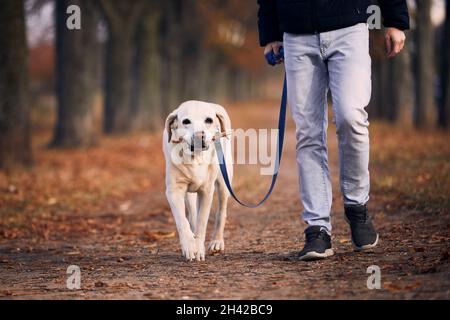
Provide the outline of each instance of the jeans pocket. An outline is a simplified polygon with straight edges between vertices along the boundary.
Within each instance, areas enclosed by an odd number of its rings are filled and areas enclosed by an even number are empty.
[[[301,38],[302,36],[294,34],[285,33],[284,36],[283,43],[285,55],[285,66],[286,70],[291,70],[291,71],[300,69],[300,62],[302,58],[302,48],[304,45]]]

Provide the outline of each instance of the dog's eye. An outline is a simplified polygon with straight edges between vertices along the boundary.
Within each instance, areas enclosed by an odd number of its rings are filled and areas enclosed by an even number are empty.
[[[188,119],[184,119],[186,120],[183,120],[182,124],[185,125],[190,125],[191,123],[192,122]]]
[[[207,118],[205,121],[206,124],[211,125],[213,123],[213,119],[211,118]]]

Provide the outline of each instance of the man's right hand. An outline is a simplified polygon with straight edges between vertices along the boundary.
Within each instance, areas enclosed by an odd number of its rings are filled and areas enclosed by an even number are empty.
[[[393,58],[399,54],[403,49],[405,45],[406,37],[404,31],[394,28],[391,27],[386,29],[386,45],[388,58],[392,59]]]
[[[266,55],[271,52],[273,51],[276,55],[278,55],[281,47],[283,46],[283,43],[278,41],[274,42],[267,44],[264,50],[264,55]],[[281,60],[277,63],[280,64],[284,62],[284,60]]]

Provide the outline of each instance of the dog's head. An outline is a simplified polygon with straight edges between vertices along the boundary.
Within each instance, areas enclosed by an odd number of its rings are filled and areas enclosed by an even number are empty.
[[[230,120],[224,108],[218,105],[196,101],[190,101],[183,104],[176,110],[168,116],[165,126],[168,136],[168,143],[182,143],[186,144],[186,149],[192,153],[196,153],[205,151],[209,149],[217,132],[223,132],[231,129]]]

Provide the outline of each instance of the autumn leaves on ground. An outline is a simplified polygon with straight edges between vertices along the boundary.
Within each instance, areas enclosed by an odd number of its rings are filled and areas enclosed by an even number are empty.
[[[34,142],[35,166],[28,171],[0,175],[0,299],[48,298],[53,299],[137,298],[142,299],[236,299],[383,298],[450,298],[450,135],[438,131],[422,132],[375,123],[371,127],[371,158],[372,192],[370,207],[381,238],[379,247],[366,254],[352,252],[348,228],[344,221],[338,186],[338,162],[334,126],[330,127],[330,158],[334,189],[333,219],[335,256],[325,261],[308,263],[296,261],[296,254],[302,245],[304,224],[299,219],[300,210],[294,153],[295,149],[292,123],[288,127],[286,146],[279,182],[271,199],[259,209],[244,209],[231,200],[225,238],[227,251],[222,255],[208,256],[206,262],[188,263],[181,258],[173,219],[164,194],[164,168],[160,135],[138,134],[122,137],[102,138],[98,147],[85,150],[54,150],[46,148],[52,132],[44,127],[36,129]],[[276,123],[276,103],[228,106],[234,128],[272,128]],[[257,166],[237,166],[235,187],[239,195],[248,202],[255,202],[265,193],[270,178],[258,175]],[[81,290],[67,290],[67,267],[75,264],[81,268]],[[378,265],[381,271],[381,290],[367,289],[367,267]]]

